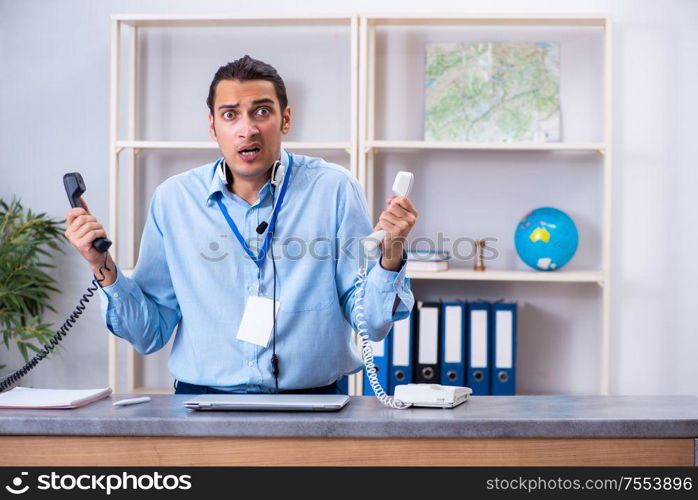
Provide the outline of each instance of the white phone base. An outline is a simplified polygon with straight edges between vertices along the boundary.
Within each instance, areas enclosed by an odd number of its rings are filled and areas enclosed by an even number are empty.
[[[455,386],[446,386],[435,384],[403,384],[395,387],[394,399],[412,404],[412,406],[444,408],[453,408],[467,401],[472,392],[472,388]]]

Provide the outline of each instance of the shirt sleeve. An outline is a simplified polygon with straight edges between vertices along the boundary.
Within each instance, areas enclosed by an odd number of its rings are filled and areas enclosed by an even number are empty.
[[[353,329],[357,330],[356,304],[357,288],[359,284],[358,272],[363,253],[360,240],[374,231],[369,221],[365,197],[358,183],[354,178],[350,178],[338,199],[337,216],[337,258],[336,279],[338,294],[344,317],[351,324]],[[410,281],[406,274],[406,259],[403,251],[403,262],[400,271],[391,271],[383,268],[375,257],[368,260],[363,302],[367,333],[371,341],[380,341],[388,334],[394,322],[406,318],[414,306],[414,298],[410,288]],[[401,301],[393,314],[393,309],[396,295]]]
[[[126,277],[117,266],[117,278],[115,282],[98,290],[100,296],[102,316],[106,326],[114,334],[132,344],[139,353],[148,354],[156,351],[166,345],[181,318],[181,314],[170,275],[164,243],[164,239],[159,223],[161,213],[158,193],[157,189],[151,201],[141,241],[139,256],[132,278]]]

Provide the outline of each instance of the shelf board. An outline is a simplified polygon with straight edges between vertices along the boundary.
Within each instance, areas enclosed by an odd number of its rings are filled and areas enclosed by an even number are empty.
[[[605,144],[601,142],[587,142],[573,143],[557,142],[543,143],[523,142],[501,143],[488,143],[441,141],[403,141],[373,140],[366,143],[368,148],[388,150],[408,149],[431,150],[478,150],[501,151],[584,151],[602,153],[605,151]]]
[[[438,14],[409,14],[399,13],[394,15],[388,14],[372,14],[365,16],[369,25],[396,26],[457,26],[461,25],[482,26],[582,26],[605,27],[608,23],[608,17],[604,15],[577,15],[559,14],[547,15],[535,14],[531,15],[523,14],[518,15],[496,14],[474,15],[456,15],[452,13]],[[237,16],[228,14],[195,15],[181,14],[114,14],[111,19],[132,26],[150,27],[163,26],[228,26],[233,25],[256,26],[308,26],[349,25],[354,14],[338,15],[302,15],[281,13],[274,15],[265,14],[253,15],[246,14]]]
[[[604,15],[568,15],[564,14],[548,15],[535,14],[531,15],[522,14],[518,15],[497,14],[475,15],[435,14],[402,14],[393,15],[387,14],[372,14],[364,16],[369,25],[378,26],[460,26],[464,25],[475,26],[581,26],[606,27],[608,23],[608,17]]]
[[[450,269],[446,271],[431,272],[421,271],[407,272],[408,277],[412,279],[453,280],[488,281],[531,282],[555,282],[578,283],[596,283],[603,287],[605,280],[604,271],[575,271],[561,270],[548,272],[544,271],[512,270],[487,270],[483,272],[478,272],[468,269]],[[123,275],[130,277],[134,269],[122,269]]]
[[[178,14],[114,14],[111,19],[130,26],[149,27],[201,27],[224,26],[343,26],[350,26],[353,15],[338,16],[280,14],[276,15],[261,14],[257,15],[238,15],[222,14],[200,15]]]
[[[581,283],[596,283],[603,287],[605,279],[603,271],[572,271],[560,270],[556,271],[500,270],[488,270],[480,272],[469,269],[448,269],[450,270],[436,272],[416,271],[407,273],[408,277],[412,279],[457,280],[488,281],[533,282],[558,282]]]
[[[135,149],[148,150],[218,150],[219,148],[218,144],[212,141],[117,141],[116,145],[117,149],[131,148]],[[283,142],[282,147],[289,150],[350,150],[352,146],[350,142]]]

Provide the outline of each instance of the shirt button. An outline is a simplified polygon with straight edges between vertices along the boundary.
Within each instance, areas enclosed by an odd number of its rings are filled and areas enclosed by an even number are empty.
[[[119,293],[117,292],[118,293],[114,293],[114,297],[117,298],[119,297]]]
[[[384,282],[388,283],[387,282],[389,281],[388,278],[384,278]]]
[[[249,367],[253,367],[255,363],[253,362],[255,361],[250,361],[252,360],[248,361],[248,365]]]

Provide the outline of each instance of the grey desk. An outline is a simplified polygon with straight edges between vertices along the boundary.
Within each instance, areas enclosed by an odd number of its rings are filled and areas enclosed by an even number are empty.
[[[476,397],[453,410],[415,408],[402,411],[386,409],[373,397],[354,397],[343,411],[332,413],[195,412],[182,407],[187,395],[153,395],[150,403],[114,408],[112,401],[134,395],[121,395],[73,410],[0,410],[0,465],[441,465],[695,465],[698,433],[698,398],[691,396],[646,397],[552,396]]]

